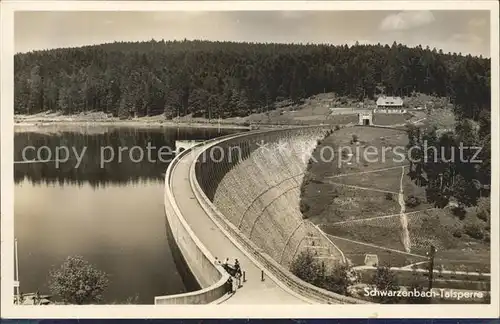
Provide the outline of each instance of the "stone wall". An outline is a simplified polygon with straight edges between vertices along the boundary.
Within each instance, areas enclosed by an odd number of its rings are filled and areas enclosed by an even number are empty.
[[[318,253],[318,257],[330,256],[325,260],[344,261],[341,252],[318,231],[309,221],[303,220],[299,205],[300,199],[300,189],[307,164],[318,140],[323,138],[329,127],[309,127],[303,128],[257,132],[229,139],[209,149],[200,157],[196,167],[196,177],[204,192],[222,214],[243,234],[280,264],[288,269],[293,259],[303,250],[314,245],[314,253]]]

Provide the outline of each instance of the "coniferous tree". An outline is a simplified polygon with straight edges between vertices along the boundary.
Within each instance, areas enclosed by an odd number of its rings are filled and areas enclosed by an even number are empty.
[[[407,95],[414,92],[451,97],[457,115],[477,120],[483,111],[488,111],[490,104],[490,59],[452,54],[420,47],[411,48],[395,43],[391,46],[373,45],[340,46],[322,45],[262,44],[196,41],[153,41],[147,42],[117,42],[108,44],[16,54],[14,58],[15,74],[15,112],[29,114],[51,110],[71,114],[87,111],[103,111],[117,116],[123,114],[120,103],[124,101],[131,110],[127,114],[140,116],[164,113],[166,105],[181,116],[188,115],[211,117],[215,108],[220,117],[240,116],[252,112],[264,112],[278,101],[289,99],[297,103],[302,99],[322,92],[334,92],[341,96],[349,96],[356,99],[373,98],[381,93],[388,95]],[[192,103],[201,101],[190,96],[205,93],[212,105],[189,106]]]

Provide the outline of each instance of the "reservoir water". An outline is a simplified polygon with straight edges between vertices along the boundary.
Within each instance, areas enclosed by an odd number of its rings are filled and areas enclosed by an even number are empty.
[[[127,303],[150,304],[154,303],[154,296],[187,292],[195,288],[195,284],[181,275],[185,271],[176,262],[176,252],[168,241],[163,207],[164,173],[173,155],[167,152],[175,150],[175,140],[203,140],[232,133],[237,130],[164,128],[152,129],[111,128],[103,130],[90,130],[75,132],[15,132],[15,161],[24,159],[42,159],[51,161],[42,163],[17,163],[14,167],[15,186],[14,201],[15,234],[18,243],[20,291],[26,293],[38,291],[42,294],[50,294],[48,283],[50,270],[61,265],[68,256],[79,255],[109,275],[110,283],[105,293],[105,303]],[[55,163],[54,156],[57,149],[62,158],[65,152],[65,146],[69,153],[67,162]]]

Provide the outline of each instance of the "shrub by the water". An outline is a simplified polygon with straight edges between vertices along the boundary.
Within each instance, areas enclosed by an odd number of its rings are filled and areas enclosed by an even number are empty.
[[[65,304],[93,304],[103,302],[103,293],[109,284],[108,275],[104,272],[97,269],[92,265],[80,256],[70,256],[65,261],[60,268],[52,270],[50,274],[49,288],[54,295],[59,297]]]

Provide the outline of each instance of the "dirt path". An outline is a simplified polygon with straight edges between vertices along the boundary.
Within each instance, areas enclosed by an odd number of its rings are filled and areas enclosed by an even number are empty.
[[[395,252],[401,254],[417,257],[424,258],[428,258],[425,256],[416,254],[403,251],[386,247],[373,244],[349,239],[342,237],[336,236],[329,234],[326,235],[328,236],[335,239],[343,240],[349,242],[366,246],[383,250],[388,251]]]
[[[427,263],[430,261],[421,261],[401,267],[401,269],[411,269],[415,266],[416,266]]]
[[[395,192],[387,190],[373,188],[367,187],[358,186],[354,185],[350,185],[336,182],[330,181],[324,183],[348,187],[356,189],[363,190],[374,191],[384,193],[398,194],[398,192]]]
[[[317,224],[320,226],[331,225],[338,225],[342,224],[353,223],[369,221],[378,219],[382,219],[394,217],[400,217],[402,213],[396,213],[398,214],[393,214],[387,215],[377,216],[366,218],[350,220],[343,221],[332,223]],[[428,208],[420,210],[407,213],[404,214],[406,215],[410,215],[431,210],[438,209],[434,207],[430,207],[432,208]]]
[[[339,174],[337,175],[325,177],[326,178],[335,178],[348,176],[359,175],[363,174],[374,173],[396,169],[400,168],[402,166],[394,166],[392,167],[391,167],[380,169],[365,171],[350,173]]]
[[[411,243],[408,228],[408,219],[405,210],[404,189],[403,190],[404,167],[401,167],[400,190],[398,196],[398,202],[401,208],[400,211],[400,219],[402,227],[402,242],[406,252],[410,252],[411,250]]]

